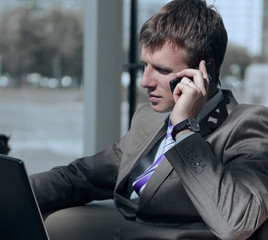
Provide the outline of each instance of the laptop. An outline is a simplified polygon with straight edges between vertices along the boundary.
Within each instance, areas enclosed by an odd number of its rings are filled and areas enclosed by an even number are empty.
[[[0,239],[7,240],[49,240],[49,238],[43,222],[42,216],[40,211],[33,191],[29,181],[25,166],[22,160],[0,154]]]

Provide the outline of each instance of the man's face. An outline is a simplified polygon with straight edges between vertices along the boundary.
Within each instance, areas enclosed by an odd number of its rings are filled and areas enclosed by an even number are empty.
[[[181,48],[175,47],[170,42],[166,42],[161,49],[157,50],[152,53],[148,50],[142,46],[141,58],[145,65],[143,77],[141,82],[141,86],[147,89],[149,100],[153,109],[158,112],[164,112],[171,111],[174,105],[173,96],[170,89],[169,82],[176,77],[175,73],[180,71],[188,67],[185,61],[185,50]]]

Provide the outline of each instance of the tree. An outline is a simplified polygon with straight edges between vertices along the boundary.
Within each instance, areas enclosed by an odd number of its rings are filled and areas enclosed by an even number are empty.
[[[76,13],[64,12],[58,8],[41,14],[29,8],[6,11],[0,19],[0,30],[1,34],[0,41],[0,52],[2,60],[2,71],[7,73],[19,80],[26,74],[36,72],[44,76],[60,78],[65,75],[68,75],[78,79],[82,79],[83,45],[83,18]]]

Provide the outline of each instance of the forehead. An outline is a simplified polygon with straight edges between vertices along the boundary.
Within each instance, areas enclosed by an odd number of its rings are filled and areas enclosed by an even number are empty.
[[[160,62],[177,62],[186,63],[186,58],[187,54],[185,49],[168,41],[163,44],[162,47],[159,48],[153,51],[149,48],[142,46],[141,53],[141,57],[143,61],[148,61],[150,60]]]

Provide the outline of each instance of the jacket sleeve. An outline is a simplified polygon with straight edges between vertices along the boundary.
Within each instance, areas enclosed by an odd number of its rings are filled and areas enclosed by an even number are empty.
[[[231,115],[214,135],[215,136],[209,143],[198,134],[192,135],[176,145],[165,154],[167,158],[179,176],[186,191],[199,213],[214,234],[221,239],[226,239],[230,240],[235,239],[246,239],[267,219],[268,213],[268,132],[268,112],[266,108],[258,107],[248,109],[239,115]]]
[[[121,156],[120,141],[109,148],[93,156],[80,158],[74,161],[67,166],[56,167],[49,171],[30,176],[30,180],[37,199],[37,201],[40,207],[41,211],[78,205],[86,203],[94,200],[113,199],[113,193],[117,177]]]
[[[113,145],[105,150],[95,155],[78,159],[74,161],[67,166],[62,166],[54,168],[52,170],[30,176],[31,183],[41,210],[44,211],[57,208],[61,208],[83,204],[95,200],[113,199],[114,195],[114,190],[123,153],[126,145],[131,134],[128,131],[124,137],[123,137]],[[140,108],[133,117],[132,121],[137,118],[139,121],[140,117],[136,117],[142,108]]]

